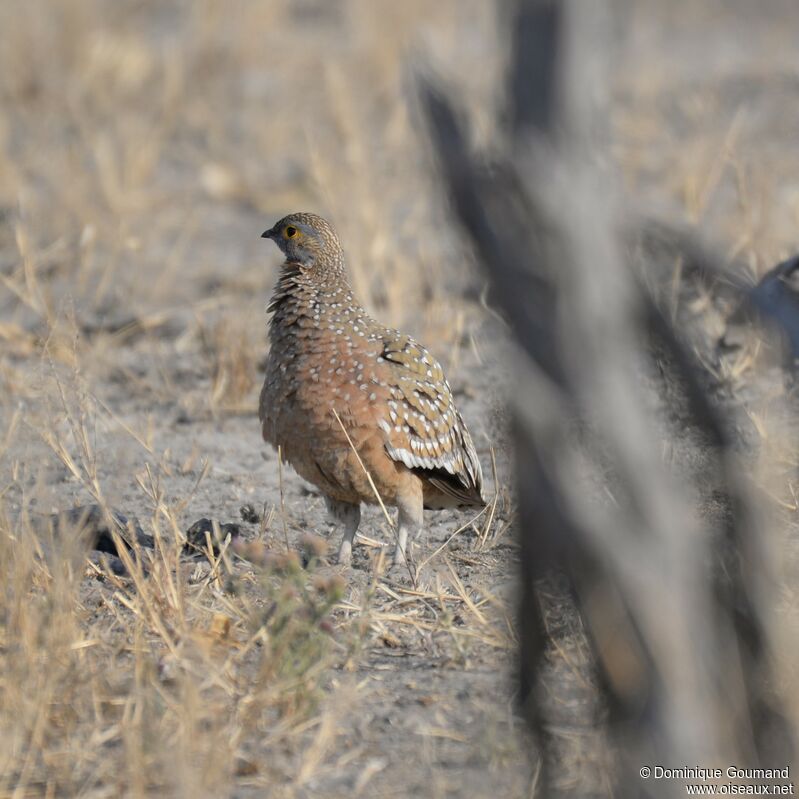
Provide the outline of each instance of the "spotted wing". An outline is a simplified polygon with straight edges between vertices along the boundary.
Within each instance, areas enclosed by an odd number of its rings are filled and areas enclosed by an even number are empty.
[[[391,398],[388,402],[389,417],[382,425],[387,436],[386,449],[391,458],[404,464],[441,491],[467,505],[483,505],[481,468],[470,436],[453,400],[451,390],[440,365],[426,349],[409,337],[394,331],[386,331],[382,356],[392,372],[390,384]]]

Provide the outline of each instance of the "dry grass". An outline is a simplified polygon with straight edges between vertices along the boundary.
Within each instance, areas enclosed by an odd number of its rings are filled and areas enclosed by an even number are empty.
[[[342,235],[356,291],[385,323],[408,327],[435,351],[472,418],[488,418],[495,349],[480,336],[488,316],[439,197],[410,90],[409,68],[420,51],[464,92],[476,141],[492,140],[503,51],[497,46],[494,8],[481,0],[397,3],[181,0],[150,4],[129,0],[4,0],[0,8],[0,290],[0,797],[235,796],[305,796],[323,786],[328,795],[367,795],[389,773],[409,780],[407,761],[419,764],[420,790],[434,797],[469,787],[476,796],[529,790],[525,745],[508,709],[507,662],[515,641],[510,617],[507,453],[498,450],[493,472],[498,497],[480,518],[450,525],[420,560],[426,577],[413,589],[379,580],[379,518],[358,537],[367,561],[345,589],[323,564],[300,569],[294,557],[271,558],[321,524],[320,500],[278,480],[276,460],[262,468],[255,410],[265,344],[264,307],[279,258],[258,235],[283,213],[307,208],[331,217]],[[629,73],[618,119],[619,159],[629,185],[708,225],[759,272],[796,244],[797,196],[787,190],[788,175],[799,182],[799,165],[753,145],[761,131],[746,108],[722,112],[711,87],[678,95],[691,136],[670,128],[671,108],[662,106],[669,76],[639,70]],[[51,542],[36,531],[36,515],[90,501],[135,512],[157,545],[122,579],[84,561],[82,543],[67,535]],[[248,501],[265,514],[242,551],[229,546],[203,560],[182,556],[184,530],[201,515],[229,518]],[[393,717],[381,752],[369,735],[400,706],[408,723]],[[485,465],[493,461],[484,424],[476,440]],[[784,587],[786,618],[795,619],[796,593]],[[748,359],[731,368],[740,380],[753,368]]]
[[[307,563],[302,567],[299,552],[276,545],[282,534],[267,527],[260,538],[232,547],[225,540],[216,551],[208,538],[204,559],[186,560],[181,520],[193,499],[193,491],[172,504],[163,490],[171,469],[168,458],[148,459],[135,478],[149,513],[146,526],[155,538],[155,550],[119,551],[131,576],[119,578],[99,565],[84,563],[85,548],[78,531],[62,530],[58,536],[43,534],[35,514],[18,516],[0,499],[0,577],[5,588],[0,636],[0,796],[225,795],[233,784],[256,790],[281,788],[289,796],[319,774],[335,744],[336,721],[345,711],[342,696],[357,689],[346,684],[331,692],[332,667],[351,672],[375,641],[389,648],[400,644],[392,631],[409,627],[421,641],[429,640],[438,652],[451,651],[450,662],[463,664],[476,645],[505,650],[511,646],[512,629],[504,603],[488,593],[480,595],[465,587],[450,562],[433,592],[389,587],[374,573],[363,596],[346,590],[346,580],[319,565],[325,543],[310,537],[300,544]],[[106,506],[93,441],[103,414],[81,388],[80,376],[53,377],[59,391],[51,425],[38,433],[84,493]],[[146,443],[125,431],[131,445],[152,454]],[[210,470],[198,469],[196,491]]]
[[[178,3],[152,10],[133,3],[60,0],[43,9],[11,1],[0,9],[0,94],[10,114],[0,119],[0,343],[0,386],[12,401],[3,407],[0,557],[3,584],[0,791],[3,795],[225,795],[234,782],[244,786],[302,786],[323,764],[332,712],[323,692],[332,664],[348,662],[370,625],[351,633],[348,608],[327,620],[342,587],[295,566],[252,568],[228,551],[206,567],[180,559],[185,518],[220,466],[210,463],[197,445],[179,454],[161,445],[159,417],[170,405],[191,418],[253,415],[264,336],[263,305],[272,277],[265,265],[276,260],[257,237],[270,218],[302,206],[332,214],[348,243],[354,280],[366,299],[397,324],[440,287],[442,268],[420,270],[439,220],[432,208],[423,161],[402,96],[402,54],[418,29],[414,7],[385,19],[369,2],[348,2],[339,15],[355,35],[349,52],[337,51],[324,10],[320,21],[287,3]],[[131,561],[132,579],[120,579],[83,564],[80,545],[67,537],[51,543],[44,557],[27,512],[121,493],[107,474],[123,467],[158,543],[145,574]],[[26,461],[23,440],[43,442],[44,462]],[[175,476],[185,476],[189,491],[168,497]],[[436,13],[446,25],[456,6],[443,4]],[[280,748],[297,754],[279,761],[267,753]],[[260,534],[271,545],[275,515]],[[70,485],[65,494],[52,485],[53,474]],[[368,86],[360,79],[364,63],[371,65]],[[296,738],[312,742],[303,755]]]
[[[136,480],[152,511],[149,526],[157,544],[152,552],[139,551],[135,559],[119,548],[131,577],[121,579],[99,567],[84,565],[85,546],[73,530],[45,537],[27,514],[16,518],[3,506],[0,528],[0,565],[5,592],[2,625],[1,783],[3,795],[162,795],[191,791],[214,797],[226,792],[232,778],[245,775],[253,784],[272,784],[276,775],[264,771],[254,730],[267,731],[283,739],[295,734],[318,710],[322,676],[346,631],[334,632],[328,617],[343,588],[335,579],[318,579],[310,586],[297,558],[272,563],[257,570],[235,570],[225,546],[217,556],[208,549],[210,568],[181,558],[185,537],[178,522],[178,509],[166,501],[160,483],[169,465],[147,466]],[[51,428],[41,434],[86,493],[104,505],[92,442],[95,419],[85,397],[76,396],[72,387],[59,382],[66,436]]]
[[[347,588],[325,567],[300,568],[297,554],[274,558],[307,525],[303,511],[287,510],[283,490],[252,494],[265,519],[247,545],[188,561],[182,549],[187,524],[221,502],[245,445],[259,458],[255,414],[265,342],[264,310],[278,257],[258,236],[279,215],[304,208],[331,215],[346,243],[355,289],[382,318],[439,339],[438,355],[456,367],[466,318],[478,309],[459,297],[464,276],[442,219],[408,96],[404,57],[422,36],[439,59],[451,58],[459,43],[461,3],[411,3],[390,13],[362,0],[311,11],[289,2],[177,2],[156,6],[100,0],[57,0],[44,8],[13,0],[0,7],[0,96],[7,113],[0,122],[0,392],[0,521],[0,581],[4,587],[0,642],[0,796],[197,796],[302,794],[309,784],[350,766],[337,742],[338,724],[364,696],[363,680],[354,676],[372,646],[390,647],[391,636],[459,663],[479,644],[503,652],[511,640],[503,603],[445,575],[434,592],[395,593],[370,576],[363,590]],[[123,579],[84,561],[83,544],[72,534],[43,540],[36,515],[90,501],[134,510],[157,547],[125,560],[132,576]],[[221,430],[239,417],[247,420],[248,438],[229,456]],[[373,757],[355,779],[354,792],[365,796],[386,762]],[[425,315],[435,304],[458,312],[459,325],[441,324],[441,312]],[[477,93],[489,90],[489,73],[469,78]],[[473,19],[492,20],[484,4],[472,3]],[[487,102],[475,118],[489,119]]]
[[[272,784],[275,776],[264,771],[262,752],[248,750],[256,744],[250,731],[259,728],[287,738],[317,709],[319,676],[325,665],[329,636],[315,625],[318,603],[293,598],[289,580],[263,594],[288,612],[307,611],[302,622],[278,616],[268,621],[205,585],[182,587],[171,595],[160,593],[166,568],[142,590],[103,584],[89,603],[76,600],[81,574],[45,573],[25,565],[19,555],[13,567],[16,580],[5,597],[10,610],[5,621],[3,701],[3,786],[9,795],[161,795],[201,788],[208,796],[225,792],[236,770],[246,770],[256,783]],[[86,616],[93,612],[106,616],[102,625],[88,625],[91,637],[86,637]]]

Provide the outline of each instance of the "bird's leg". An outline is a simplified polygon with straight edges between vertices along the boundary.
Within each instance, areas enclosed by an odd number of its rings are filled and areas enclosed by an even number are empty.
[[[338,555],[338,564],[347,565],[351,562],[352,544],[360,522],[360,505],[336,500],[326,496],[326,502],[329,513],[335,520],[344,525],[344,532]]]
[[[423,523],[423,497],[421,488],[417,486],[414,490],[400,493],[397,498],[398,518],[397,542],[393,558],[393,565],[401,565],[408,563],[407,554],[408,540],[413,541],[422,529]]]

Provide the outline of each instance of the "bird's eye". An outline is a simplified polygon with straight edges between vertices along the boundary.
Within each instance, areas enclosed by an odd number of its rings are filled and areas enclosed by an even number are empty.
[[[287,226],[284,231],[285,238],[293,238],[297,235],[298,231],[295,227],[291,226]]]

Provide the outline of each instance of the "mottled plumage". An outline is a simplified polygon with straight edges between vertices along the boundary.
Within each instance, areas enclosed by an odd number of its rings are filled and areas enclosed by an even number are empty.
[[[274,240],[287,256],[270,303],[270,350],[259,411],[264,439],[277,447],[301,476],[321,489],[335,518],[346,524],[339,560],[347,563],[360,517],[360,502],[375,503],[377,499],[364,470],[368,470],[384,504],[398,506],[398,541],[394,560],[403,560],[408,533],[417,534],[422,524],[422,509],[484,505],[481,468],[470,437],[439,364],[425,348],[399,331],[385,328],[369,316],[354,296],[348,281],[342,249],[334,230],[324,219],[312,214],[296,213],[282,219],[263,235]]]

